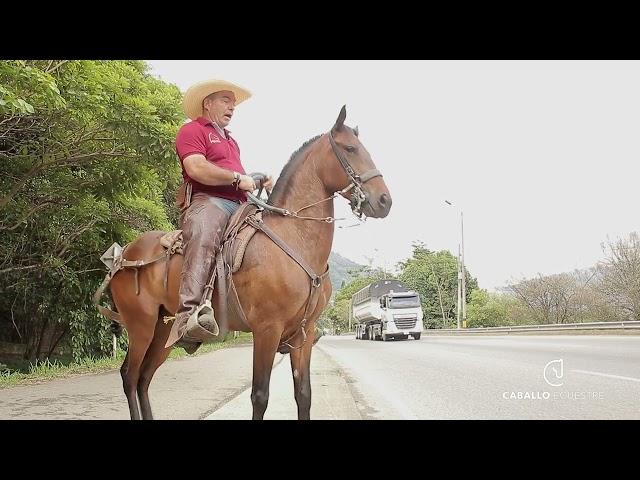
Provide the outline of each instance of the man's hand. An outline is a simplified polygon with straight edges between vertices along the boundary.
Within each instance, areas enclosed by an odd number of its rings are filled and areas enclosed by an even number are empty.
[[[257,189],[255,182],[251,176],[245,175],[241,175],[240,178],[240,182],[238,186],[239,189],[245,191],[252,192]]]
[[[268,194],[270,194],[272,190],[273,186],[273,180],[271,176],[267,176],[266,180],[263,182],[263,186]]]

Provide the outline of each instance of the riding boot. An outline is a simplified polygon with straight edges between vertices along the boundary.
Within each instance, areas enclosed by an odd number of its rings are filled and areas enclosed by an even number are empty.
[[[218,333],[218,327],[213,316],[213,310],[206,305],[200,309],[205,287],[215,267],[215,257],[220,248],[226,224],[230,215],[217,204],[217,198],[204,193],[195,193],[182,221],[183,239],[183,256],[184,256],[179,294],[179,304],[170,334],[165,346],[169,347],[181,339],[179,346],[183,346],[190,354],[198,348],[200,343],[214,338]]]

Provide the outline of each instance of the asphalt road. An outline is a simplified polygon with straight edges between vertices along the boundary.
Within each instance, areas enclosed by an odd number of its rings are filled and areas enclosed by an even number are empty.
[[[319,344],[340,366],[347,378],[355,379],[356,401],[365,402],[366,418],[391,419],[640,419],[640,336],[566,335],[550,336],[424,336],[420,339],[391,342],[356,341],[353,337],[325,337]]]
[[[640,419],[640,336],[571,335],[511,336],[423,336],[420,340],[378,342],[355,340],[353,336],[324,336],[315,347],[312,359],[312,419]],[[166,362],[158,371],[150,389],[151,400],[156,419],[251,419],[250,391],[252,352],[250,344]],[[54,380],[39,384],[0,389],[0,419],[128,419],[128,410],[118,371],[97,375],[86,375]],[[270,398],[265,419],[297,419],[289,357],[276,354],[272,376]]]

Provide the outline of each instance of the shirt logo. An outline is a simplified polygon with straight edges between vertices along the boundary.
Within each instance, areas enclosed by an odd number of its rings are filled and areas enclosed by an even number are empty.
[[[216,135],[210,131],[209,136],[210,143],[221,143],[221,142],[220,138]]]

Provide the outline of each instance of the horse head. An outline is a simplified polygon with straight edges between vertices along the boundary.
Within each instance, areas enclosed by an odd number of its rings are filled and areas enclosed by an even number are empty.
[[[343,106],[334,125],[329,132],[325,135],[329,158],[323,162],[323,170],[318,172],[328,192],[338,192],[345,198],[349,200],[352,210],[356,216],[361,217],[383,218],[387,216],[392,204],[391,196],[381,174],[377,169],[369,153],[359,139],[357,126],[355,129],[343,124],[346,117],[346,106]]]

